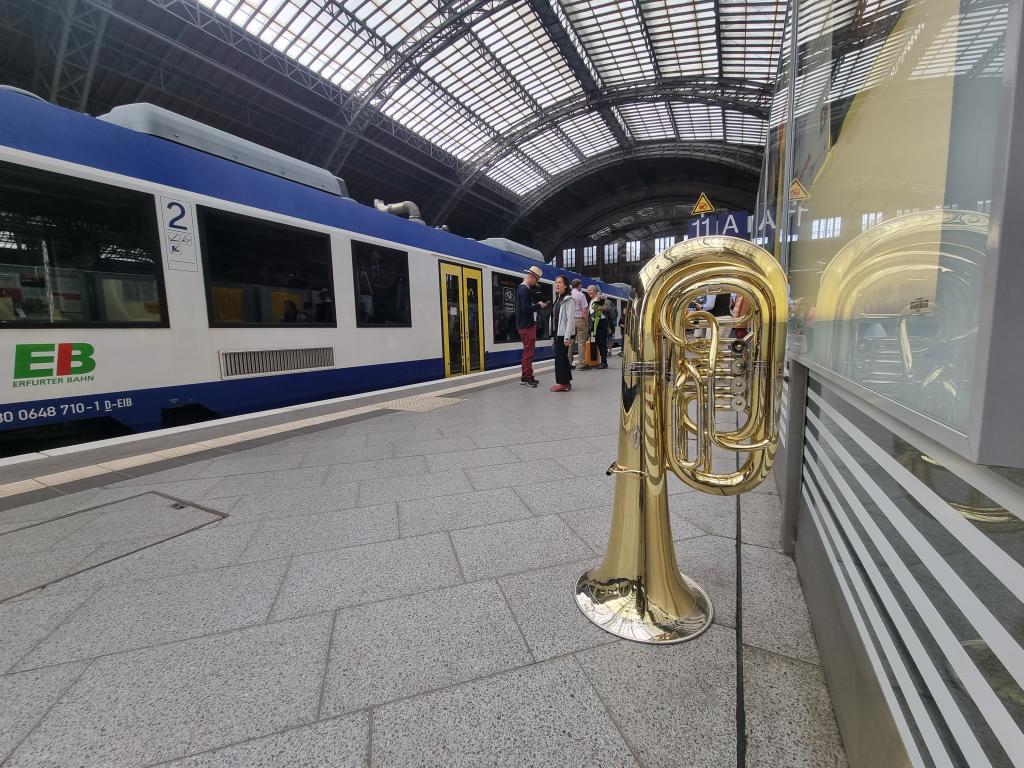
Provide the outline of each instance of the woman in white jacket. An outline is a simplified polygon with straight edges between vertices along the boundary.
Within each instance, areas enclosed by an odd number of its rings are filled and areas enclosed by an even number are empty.
[[[573,303],[567,278],[559,274],[554,283],[555,297],[552,310],[552,325],[555,337],[553,343],[556,385],[549,389],[554,392],[566,392],[570,390],[572,378],[570,364],[571,346],[575,332],[575,324],[573,316]]]

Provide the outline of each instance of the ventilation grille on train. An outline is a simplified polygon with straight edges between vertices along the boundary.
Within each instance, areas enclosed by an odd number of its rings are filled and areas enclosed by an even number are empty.
[[[222,378],[248,376],[289,371],[326,368],[334,367],[334,347],[309,348],[243,351],[224,351],[220,352]]]

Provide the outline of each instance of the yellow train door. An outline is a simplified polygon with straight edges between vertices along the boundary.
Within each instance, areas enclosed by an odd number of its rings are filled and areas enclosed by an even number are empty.
[[[442,341],[446,377],[484,370],[483,295],[482,271],[478,269],[440,262],[440,294],[442,310]]]

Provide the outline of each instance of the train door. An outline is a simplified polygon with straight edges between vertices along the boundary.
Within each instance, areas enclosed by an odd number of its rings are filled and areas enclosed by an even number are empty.
[[[440,293],[442,305],[442,328],[443,352],[446,377],[484,370],[483,293],[482,271],[478,269],[440,262]]]

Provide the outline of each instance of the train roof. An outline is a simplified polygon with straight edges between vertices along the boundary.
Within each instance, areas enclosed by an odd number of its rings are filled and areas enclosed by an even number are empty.
[[[196,193],[390,241],[520,274],[537,265],[551,281],[560,273],[599,285],[604,293],[620,298],[628,298],[628,292],[593,278],[562,270],[517,254],[381,212],[350,199],[340,197],[259,170],[13,92],[0,90],[0,143],[11,148]]]

